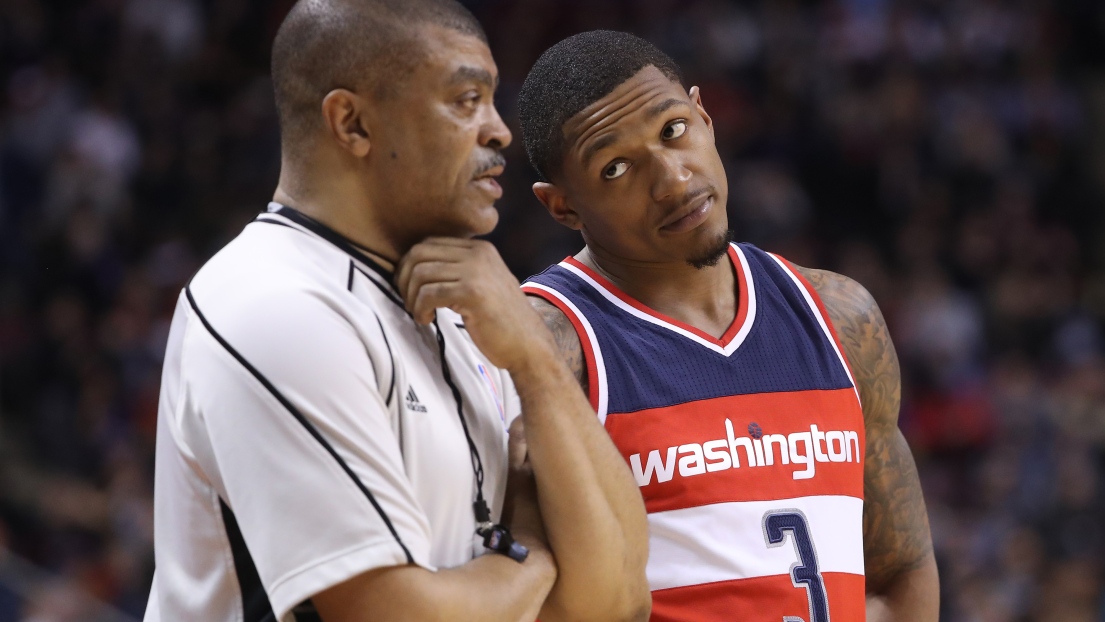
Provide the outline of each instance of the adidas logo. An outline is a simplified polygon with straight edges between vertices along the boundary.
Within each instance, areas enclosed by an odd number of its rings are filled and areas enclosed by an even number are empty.
[[[418,398],[412,386],[409,386],[405,399],[407,409],[412,411],[425,413],[427,412],[427,408],[419,402]]]

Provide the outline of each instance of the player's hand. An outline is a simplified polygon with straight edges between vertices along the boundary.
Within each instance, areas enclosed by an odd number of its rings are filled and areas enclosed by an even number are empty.
[[[489,242],[454,238],[429,238],[413,247],[399,262],[396,275],[396,284],[408,310],[417,322],[427,324],[433,321],[436,308],[448,307],[463,317],[466,329],[478,347],[494,366],[509,370],[530,362],[535,353],[556,356],[555,344],[544,323],[527,301],[517,281],[504,264],[496,249]]]
[[[525,438],[523,418],[518,416],[511,424],[509,432],[508,457],[509,471],[502,518],[503,522],[511,528],[512,533],[516,538],[520,536],[531,538],[543,544],[547,544],[544,526],[538,503],[535,478],[527,456],[527,448]]]
[[[528,459],[528,447],[525,434],[524,422],[522,417],[516,417],[512,422],[508,432],[508,467],[512,470],[525,471],[531,469]]]

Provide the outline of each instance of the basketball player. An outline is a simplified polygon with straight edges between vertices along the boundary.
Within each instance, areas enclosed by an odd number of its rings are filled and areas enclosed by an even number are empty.
[[[527,152],[542,178],[533,191],[556,221],[582,233],[586,248],[524,283],[633,473],[649,510],[651,550],[647,571],[653,595],[653,620],[754,621],[937,620],[938,584],[925,507],[911,453],[897,427],[900,373],[886,325],[872,297],[857,283],[834,273],[802,268],[747,244],[731,244],[726,215],[727,179],[714,144],[713,126],[697,87],[685,91],[677,64],[651,44],[626,33],[598,31],[572,36],[546,51],[526,77],[518,106]]]
[[[273,204],[199,271],[178,300],[167,348],[158,421],[155,494],[156,571],[146,621],[441,621],[632,620],[648,617],[647,518],[630,472],[598,422],[546,328],[493,248],[470,238],[494,228],[503,149],[512,139],[492,103],[498,74],[479,23],[454,0],[302,0],[291,9],[273,43],[272,71],[282,139],[282,169]],[[507,432],[514,420],[525,420],[525,442]],[[526,443],[531,477],[521,462]],[[517,467],[507,482],[510,457]]]

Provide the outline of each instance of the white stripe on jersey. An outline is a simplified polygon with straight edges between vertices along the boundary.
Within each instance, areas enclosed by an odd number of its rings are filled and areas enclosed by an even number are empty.
[[[650,535],[650,555],[647,571],[650,588],[656,590],[731,580],[787,574],[798,559],[793,543],[793,535],[788,535],[782,546],[768,547],[762,522],[765,514],[793,509],[802,512],[809,520],[810,538],[821,564],[819,571],[864,575],[862,520],[863,500],[854,497],[827,495],[765,501],[720,503],[649,514]],[[693,549],[686,546],[688,533],[697,534]]]

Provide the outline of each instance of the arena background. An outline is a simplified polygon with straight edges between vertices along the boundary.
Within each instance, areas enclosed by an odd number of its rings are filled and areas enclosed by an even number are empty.
[[[499,108],[515,129],[495,243],[520,278],[578,250],[579,239],[546,216],[528,189],[534,177],[525,159],[515,121],[515,98],[529,65],[545,47],[571,33],[596,28],[627,29],[650,39],[683,63],[689,83],[700,85],[730,177],[730,215],[739,236],[805,265],[839,270],[867,285],[884,310],[904,366],[902,426],[918,458],[941,571],[944,621],[1105,621],[1103,594],[1105,442],[1105,4],[1094,0],[1036,0],[775,2],[556,0],[466,2],[486,26],[502,75]],[[291,0],[4,0],[0,7],[0,552],[0,621],[70,622],[141,618],[153,570],[151,505],[153,446],[160,365],[173,303],[188,277],[265,205],[274,188],[280,159],[267,65],[270,41]]]

